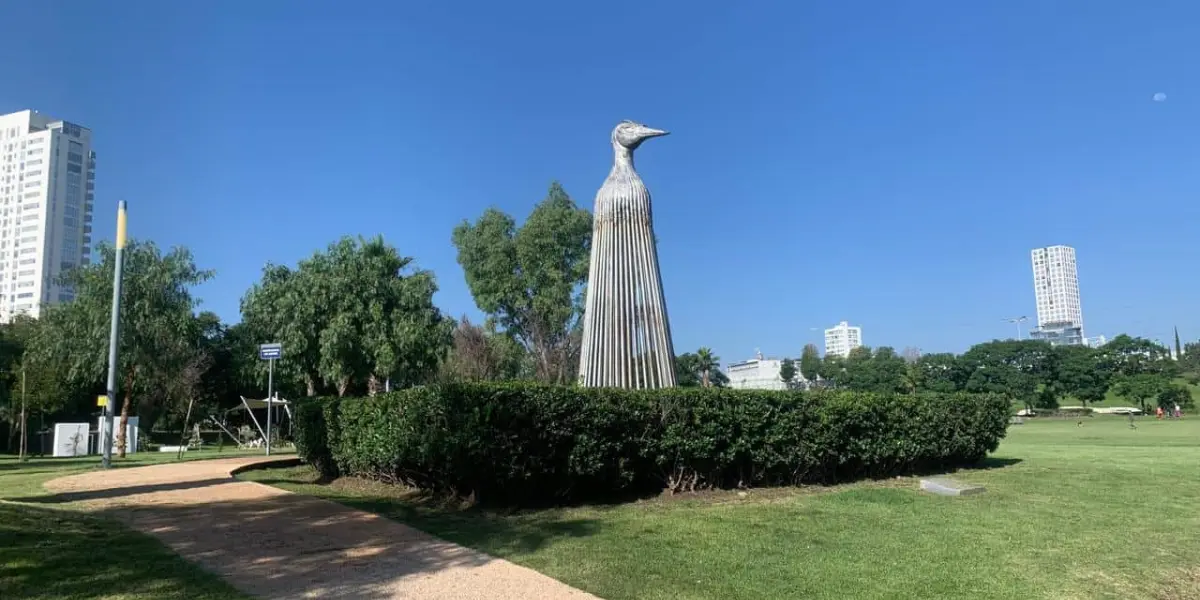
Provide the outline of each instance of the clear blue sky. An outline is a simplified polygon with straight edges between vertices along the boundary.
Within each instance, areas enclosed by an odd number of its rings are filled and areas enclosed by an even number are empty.
[[[1087,333],[1167,337],[1176,323],[1186,339],[1200,338],[1197,232],[1200,228],[1200,5],[1193,1],[1121,2],[651,2],[197,2],[9,0],[0,3],[0,113],[32,108],[92,127],[98,148],[97,231],[111,232],[116,201],[129,200],[133,236],[192,248],[200,265],[219,274],[199,291],[206,307],[237,321],[239,299],[268,261],[292,264],[344,234],[379,234],[439,276],[438,303],[452,315],[477,314],[449,240],[452,227],[493,204],[523,219],[554,178],[588,209],[610,165],[609,131],[620,119],[633,118],[674,133],[644,145],[637,164],[653,194],[666,292],[678,351],[711,345],[726,361],[750,357],[756,347],[771,355],[794,355],[823,328],[844,319],[863,326],[866,344],[954,351],[1014,331],[1001,318],[1034,313],[1029,249],[1059,243],[1077,247]]]

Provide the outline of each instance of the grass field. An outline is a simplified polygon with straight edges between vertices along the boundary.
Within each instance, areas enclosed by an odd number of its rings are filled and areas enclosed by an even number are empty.
[[[915,478],[868,482],[828,489],[754,490],[743,496],[729,492],[618,505],[503,514],[434,506],[403,490],[353,479],[317,485],[307,467],[249,472],[244,477],[377,512],[439,535],[530,567],[608,599],[919,598],[960,597],[978,599],[1089,598],[1174,600],[1200,597],[1200,419],[1173,421],[1139,420],[1136,431],[1124,419],[1096,417],[1079,427],[1074,420],[1033,420],[1015,427],[986,468],[960,472],[955,477],[988,487],[986,494],[967,498],[934,497],[917,492]]]
[[[0,599],[62,600],[73,599],[179,600],[241,599],[246,597],[212,575],[184,561],[151,537],[129,530],[112,520],[95,517],[70,509],[51,509],[42,505],[22,504],[6,501],[13,498],[33,498],[46,495],[41,485],[47,480],[99,467],[99,457],[58,459],[46,458],[19,463],[10,455],[0,458]],[[117,468],[176,460],[174,453],[140,453],[116,462]],[[247,452],[195,453],[188,455],[185,460],[239,456]]]

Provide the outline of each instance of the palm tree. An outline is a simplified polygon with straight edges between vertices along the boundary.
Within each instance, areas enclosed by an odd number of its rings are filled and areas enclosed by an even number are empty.
[[[706,347],[702,347],[696,352],[697,360],[697,367],[700,372],[702,385],[704,387],[711,387],[711,372],[719,368],[719,357],[714,354],[710,348]]]

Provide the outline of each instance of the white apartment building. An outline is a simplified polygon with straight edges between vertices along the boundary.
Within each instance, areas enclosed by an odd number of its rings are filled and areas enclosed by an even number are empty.
[[[1075,250],[1068,246],[1057,245],[1031,250],[1038,324],[1039,328],[1067,324],[1082,330],[1083,324]]]
[[[825,331],[825,354],[848,357],[852,350],[862,346],[861,327],[850,326],[847,321],[842,321],[837,325]]]
[[[78,125],[29,110],[0,116],[0,320],[5,322],[22,313],[37,317],[42,307],[74,299],[73,289],[59,285],[59,277],[67,270],[89,263],[93,212],[95,160],[90,131]]]

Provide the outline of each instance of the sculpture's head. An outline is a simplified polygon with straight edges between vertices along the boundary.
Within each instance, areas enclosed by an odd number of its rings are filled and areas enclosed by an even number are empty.
[[[667,131],[650,128],[645,125],[631,121],[625,120],[616,126],[612,134],[612,140],[614,145],[619,145],[631,150],[636,149],[644,140],[656,137],[667,135]]]

